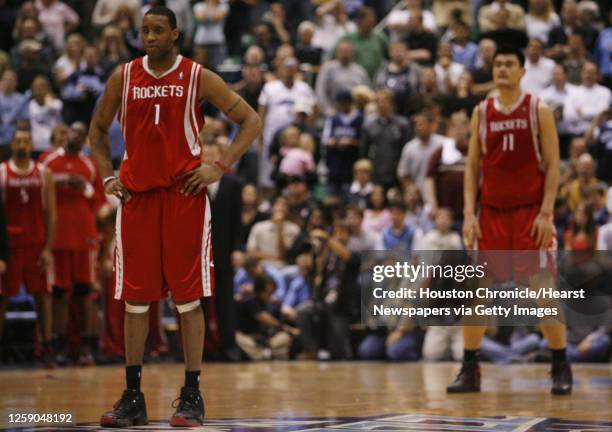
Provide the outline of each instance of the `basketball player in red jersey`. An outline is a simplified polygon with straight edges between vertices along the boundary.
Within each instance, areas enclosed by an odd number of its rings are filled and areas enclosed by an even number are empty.
[[[31,159],[33,145],[30,129],[16,129],[11,145],[12,156],[10,160],[0,164],[0,189],[5,208],[11,260],[0,284],[0,335],[2,330],[6,307],[9,297],[17,294],[23,282],[29,293],[35,296],[42,335],[43,356],[48,368],[54,365],[51,346],[52,328],[51,294],[52,284],[52,246],[55,230],[56,211],[54,182],[50,171]]]
[[[80,349],[79,364],[90,365],[94,363],[92,352],[95,352],[98,340],[93,327],[94,305],[90,295],[97,279],[96,275],[97,257],[99,246],[97,224],[96,220],[98,212],[104,212],[108,206],[100,177],[93,161],[81,152],[88,134],[84,123],[76,122],[70,126],[68,140],[65,146],[41,156],[42,163],[52,171],[57,193],[57,217],[59,221],[53,247],[55,278],[53,290],[57,359],[58,364],[67,364],[67,333],[69,325],[69,308],[71,300],[77,302],[84,312],[79,318],[82,335]]]
[[[113,410],[101,416],[101,425],[122,427],[147,423],[146,405],[140,386],[142,358],[148,323],[149,302],[165,298],[168,288],[180,315],[185,364],[185,382],[180,394],[178,406],[170,422],[172,426],[199,426],[204,419],[204,404],[199,388],[199,381],[204,339],[204,321],[199,299],[212,294],[212,266],[210,227],[210,208],[206,196],[206,185],[216,182],[229,167],[240,158],[261,131],[261,120],[254,111],[215,74],[188,59],[176,54],[175,45],[178,36],[175,13],[164,7],[153,7],[145,14],[141,27],[142,42],[147,54],[124,65],[110,77],[104,95],[94,115],[89,136],[94,156],[104,178],[106,192],[117,196],[123,201],[117,213],[115,264],[115,298],[124,300],[126,305],[125,324],[126,371],[127,388]],[[199,107],[205,98],[241,127],[222,158],[209,163],[203,162],[199,137],[204,121]],[[117,112],[125,139],[126,152],[118,178],[113,176],[108,137],[108,129]]]
[[[469,249],[476,246],[480,250],[545,250],[554,249],[553,207],[558,187],[559,171],[559,149],[558,138],[552,111],[534,95],[521,93],[520,81],[524,73],[524,55],[519,51],[501,48],[494,55],[493,74],[499,96],[489,98],[479,104],[473,111],[464,189],[464,221],[463,230],[464,242]],[[462,368],[456,379],[446,390],[450,393],[473,392],[480,391],[480,369],[478,363],[478,352],[482,338],[486,330],[486,326],[465,326],[463,330],[464,340],[464,358]],[[570,366],[566,359],[566,328],[561,323],[548,323],[539,325],[552,351],[552,394],[571,394],[572,375]],[[531,287],[554,287],[554,278],[549,268],[542,268],[536,259],[527,263],[514,257],[510,267],[498,268],[494,278],[500,281],[513,277],[516,282],[527,283]],[[480,180],[480,214],[476,217],[476,200]]]

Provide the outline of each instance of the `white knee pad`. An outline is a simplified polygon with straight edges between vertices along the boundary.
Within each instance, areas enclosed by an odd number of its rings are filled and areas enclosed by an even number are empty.
[[[176,307],[179,313],[181,314],[192,311],[200,306],[200,300],[199,299],[183,304],[176,304]]]
[[[130,304],[127,302],[125,302],[125,309],[127,313],[142,314],[148,312],[150,306],[149,304],[145,305],[134,305]]]

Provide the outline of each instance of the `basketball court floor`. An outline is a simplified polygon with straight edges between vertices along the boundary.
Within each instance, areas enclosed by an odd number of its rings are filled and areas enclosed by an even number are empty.
[[[206,403],[207,421],[203,427],[191,430],[216,431],[360,431],[371,430],[398,431],[598,431],[612,431],[612,365],[574,365],[575,384],[573,396],[552,396],[549,392],[548,366],[544,364],[512,365],[506,366],[483,364],[483,390],[481,394],[447,395],[444,389],[458,369],[458,364],[451,363],[299,362],[269,362],[271,363],[206,364],[203,371],[202,386]],[[101,430],[97,424],[100,414],[112,407],[124,388],[124,368],[119,366],[52,370],[0,370],[0,430],[26,431]],[[176,398],[183,379],[183,368],[180,364],[145,365],[143,373],[143,390],[146,396],[150,425],[126,430],[176,430],[169,427],[168,421],[173,411],[170,404]],[[70,424],[9,424],[9,413],[71,413],[74,422]]]

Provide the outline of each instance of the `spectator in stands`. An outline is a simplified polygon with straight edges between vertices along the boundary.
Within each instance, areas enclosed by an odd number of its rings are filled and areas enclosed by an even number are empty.
[[[346,12],[346,6],[342,0],[331,0],[322,3],[316,10],[317,23],[313,39],[313,46],[322,48],[325,53],[332,50],[340,38],[347,34],[356,32],[357,28],[356,24],[350,20]]]
[[[241,241],[242,249],[245,250],[250,232],[253,226],[257,223],[268,219],[269,215],[260,210],[260,201],[257,189],[254,184],[245,184],[242,190],[242,226]]]
[[[475,94],[482,97],[486,96],[489,92],[495,88],[495,85],[493,81],[492,71],[493,59],[497,46],[495,42],[491,39],[482,38],[479,44],[479,54],[475,69],[473,73],[474,84],[474,88],[473,90]]]
[[[611,9],[608,21],[608,26],[601,32],[597,41],[594,53],[594,60],[598,65],[600,71],[605,85],[612,88],[612,11]]]
[[[312,281],[311,279],[313,267],[313,255],[309,252],[304,252],[296,257],[296,264],[298,268],[298,274],[289,282],[286,294],[283,298],[282,306],[281,310],[283,318],[292,325],[296,324],[298,309],[312,298]]]
[[[414,10],[415,11],[422,14],[423,18],[423,27],[435,34],[437,31],[436,21],[434,15],[431,11],[422,9],[422,2],[419,0],[409,0],[404,3],[404,7],[396,7],[390,12],[387,18],[386,23],[389,30],[391,40],[394,41],[402,40],[406,38],[409,26],[409,21]]]
[[[600,227],[598,231],[597,250],[608,251],[612,251],[612,217],[608,223]],[[608,200],[606,206],[609,213],[612,214],[612,186],[607,190]]]
[[[528,13],[525,17],[525,23],[528,39],[537,39],[543,42],[545,45],[548,44],[548,39],[550,31],[555,27],[560,25],[560,18],[554,10],[552,0],[530,0],[529,3]]]
[[[298,335],[299,331],[295,328],[283,323],[280,308],[280,304],[274,301],[273,297],[276,287],[274,279],[264,276],[257,276],[254,282],[254,295],[238,302],[239,330],[236,334],[236,340],[238,345],[251,360],[288,360],[292,337]]]
[[[594,63],[586,62],[582,69],[582,84],[578,86],[572,97],[567,99],[563,110],[564,120],[568,122],[570,132],[576,135],[583,135],[588,129],[592,121],[601,113],[608,109],[612,101],[611,90],[597,83],[599,76],[597,67]]]
[[[396,114],[393,94],[387,88],[376,91],[377,115],[373,120],[364,124],[361,143],[361,155],[371,160],[374,166],[373,181],[383,185],[387,188],[397,184],[396,172],[403,145],[408,141],[410,133],[410,125],[405,118]]]
[[[561,16],[562,20],[561,24],[553,28],[549,34],[548,44],[549,48],[546,55],[558,61],[564,58],[567,51],[568,39],[572,34],[577,33],[581,35],[585,46],[590,53],[595,45],[597,37],[597,30],[591,26],[582,26],[579,20],[577,4],[574,0],[564,0],[561,11]]]
[[[268,13],[264,15],[263,20],[268,23],[273,35],[273,39],[282,45],[283,44],[290,44],[292,36],[289,30],[285,8],[282,2],[272,2]]]
[[[247,252],[261,259],[266,263],[282,266],[285,262],[285,253],[292,245],[300,230],[298,225],[287,220],[288,214],[288,208],[287,201],[283,198],[277,198],[273,206],[271,216],[269,220],[256,223],[252,228],[249,235],[247,245]]]
[[[446,140],[433,152],[428,162],[424,195],[432,213],[436,215],[439,208],[447,208],[454,214],[459,215],[457,228],[461,226],[463,207],[463,181],[469,137],[469,118],[465,112],[456,112],[451,117],[447,135],[452,139]]]
[[[416,98],[420,84],[422,71],[422,67],[418,64],[410,60],[410,52],[404,40],[390,42],[389,51],[389,55],[390,59],[388,63],[384,64],[378,72],[374,81],[376,88],[388,88],[393,92],[398,114],[405,116],[409,115],[414,109],[410,103],[412,99]]]
[[[364,211],[356,205],[351,205],[346,208],[346,221],[350,229],[350,238],[348,244],[349,249],[354,252],[360,252],[376,250],[380,250],[383,248],[382,237],[377,233],[368,229],[363,227]]]
[[[598,228],[599,227],[605,225],[610,218],[610,214],[607,209],[607,187],[606,183],[602,183],[600,182],[589,191],[587,198],[585,202],[592,210],[594,220]]]
[[[598,236],[597,225],[593,217],[592,207],[588,205],[584,202],[580,202],[576,207],[573,213],[573,220],[569,228],[565,233],[565,238],[564,245],[566,251],[581,252],[588,251],[592,251],[596,249]]]
[[[461,111],[467,114],[471,113],[473,109],[481,100],[474,92],[474,86],[471,73],[468,71],[464,71],[459,76],[455,90],[453,93],[445,96],[440,99],[442,117],[447,118],[459,111]]]
[[[108,25],[103,29],[98,46],[100,60],[99,64],[102,68],[106,77],[109,77],[116,67],[130,60],[129,53],[119,28],[113,25]]]
[[[553,71],[555,65],[554,61],[543,56],[544,46],[543,42],[537,39],[531,39],[527,45],[525,63],[525,73],[521,80],[521,89],[525,92],[534,95],[538,95],[551,84]]]
[[[15,67],[19,67],[21,55],[20,48],[21,50],[20,43],[27,40],[31,40],[40,43],[41,59],[45,66],[51,66],[52,62],[56,56],[56,53],[52,43],[47,34],[41,29],[41,25],[36,14],[31,17],[27,17],[20,20],[16,26],[16,43],[10,51],[12,61]],[[27,1],[24,5],[28,3]]]
[[[140,17],[142,2],[139,0],[97,0],[92,15],[92,24],[99,27],[103,27],[115,20],[116,15],[120,8],[125,8],[131,13],[134,18]]]
[[[37,0],[35,4],[39,13],[38,17],[46,33],[51,37],[55,49],[59,52],[63,51],[65,40],[65,35],[71,33],[79,25],[79,16],[75,11],[63,2],[59,0]]]
[[[377,233],[381,235],[384,230],[391,226],[391,217],[388,209],[387,208],[387,200],[385,192],[385,188],[381,185],[375,184],[369,198],[368,207],[364,212],[363,222],[362,225],[363,229]]]
[[[433,116],[427,113],[418,114],[413,117],[415,136],[412,140],[406,143],[401,152],[401,158],[397,167],[397,175],[400,180],[401,184],[405,187],[413,183],[417,185],[420,190],[424,191],[426,175],[429,161],[434,151],[445,144],[445,141],[450,140],[447,137],[434,133],[434,121]]]
[[[525,13],[523,9],[520,5],[514,4],[507,0],[495,0],[490,5],[484,6],[480,9],[478,19],[479,30],[483,33],[499,30],[506,28],[517,30],[525,30]],[[502,20],[500,18],[500,12],[503,12],[507,14],[507,24],[502,24]]]
[[[270,146],[275,133],[293,120],[295,103],[299,99],[314,101],[315,97],[311,87],[305,82],[296,80],[298,61],[292,57],[288,57],[283,62],[279,70],[279,79],[265,83],[259,98],[259,113],[264,123],[263,136],[263,147],[259,167],[259,176],[260,184],[270,186],[269,178],[272,167],[268,159]]]
[[[304,177],[294,176],[287,179],[286,195],[285,193],[288,209],[288,220],[289,220],[303,227],[310,217],[311,213],[316,206],[313,198],[308,186],[308,180]]]
[[[398,254],[407,260],[411,257],[411,252],[419,248],[423,233],[417,226],[406,223],[406,206],[401,198],[391,202],[389,206],[389,211],[391,218],[391,226],[383,231],[382,236],[383,248],[387,251],[392,251]]]
[[[312,230],[311,236],[314,247],[315,269],[311,300],[302,304],[298,309],[297,323],[301,333],[303,352],[302,358],[341,359],[349,359],[353,356],[349,341],[349,323],[355,313],[355,301],[358,297],[359,288],[358,279],[361,258],[359,254],[350,251],[347,246],[349,239],[349,226],[344,222],[336,222],[332,236],[322,229]]]
[[[13,137],[14,132],[19,122],[28,119],[28,99],[24,94],[17,92],[17,76],[14,70],[8,69],[2,73],[0,80],[0,161],[4,161],[10,157],[10,143]]]
[[[328,182],[334,195],[344,197],[352,180],[352,169],[359,156],[359,147],[364,119],[361,113],[354,108],[352,101],[352,96],[349,90],[341,90],[335,97],[337,108],[337,113],[326,118],[322,139],[322,143],[325,147],[326,161],[328,172]]]
[[[437,81],[438,91],[441,95],[446,95],[454,93],[460,76],[465,70],[465,68],[462,64],[454,62],[452,59],[452,47],[448,44],[439,44],[438,51],[437,60],[434,66]]]
[[[62,90],[62,98],[64,101],[64,106],[63,117],[66,122],[71,123],[78,121],[89,124],[96,103],[103,91],[105,86],[105,72],[98,62],[99,58],[96,46],[89,46],[85,48],[84,57],[84,65],[80,66],[76,71],[65,80]]]
[[[355,56],[355,62],[360,65],[367,71],[369,79],[373,79],[376,73],[385,59],[388,53],[388,40],[385,34],[374,29],[376,22],[376,16],[374,10],[369,7],[362,7],[357,13],[357,32],[347,34],[340,39],[340,42],[345,41],[351,42],[354,48]]]
[[[18,80],[17,90],[24,94],[31,86],[34,80],[37,76],[42,75],[51,83],[52,79],[51,69],[44,60],[42,56],[42,45],[36,40],[27,39],[22,41],[18,46],[19,58],[16,69]]]
[[[524,21],[523,16],[515,13],[520,10],[522,15],[522,7],[511,4],[506,0],[502,0],[503,6],[497,2],[493,2],[490,7],[492,22],[492,27],[480,34],[484,38],[489,38],[495,41],[498,46],[510,47],[521,50],[524,49],[528,41],[527,36],[524,30]],[[485,6],[481,10],[481,15],[485,10]]]
[[[205,48],[208,55],[208,66],[215,70],[224,61],[227,54],[225,35],[223,30],[225,19],[229,11],[229,7],[226,1],[218,0],[203,0],[196,3],[193,7],[193,15],[197,23],[193,39],[193,45]]]
[[[423,233],[429,232],[433,227],[433,222],[431,218],[431,211],[429,207],[425,205],[421,191],[414,183],[404,188],[403,195],[403,199],[406,206],[406,223],[419,227]]]
[[[568,156],[569,143],[571,139],[570,129],[568,124],[563,115],[563,108],[567,101],[573,97],[576,86],[567,82],[567,77],[563,66],[558,64],[554,66],[552,74],[552,83],[540,93],[541,100],[547,104],[553,111],[559,136],[561,158],[564,159]]]
[[[309,179],[308,183],[313,183],[316,176],[314,156],[315,148],[315,143],[313,137],[307,133],[299,133],[298,129],[298,135],[297,146],[291,148],[287,148],[279,164],[279,174],[283,180],[292,177],[299,177]]]
[[[464,22],[459,22],[453,26],[454,37],[452,39],[452,61],[461,64],[467,69],[471,70],[475,69],[478,56],[479,49],[477,44],[470,40],[470,28],[468,24]]]
[[[568,189],[568,207],[572,212],[576,210],[580,204],[586,198],[587,192],[598,184],[598,180],[595,176],[595,162],[590,154],[584,153],[577,159],[577,178],[570,183]]]
[[[580,157],[587,152],[587,142],[585,138],[581,136],[571,138],[569,149],[569,159],[561,160],[560,165],[560,195],[564,195],[567,191],[566,189],[569,184],[578,177],[578,161]]]
[[[612,105],[609,108],[598,115],[593,121],[586,133],[585,138],[590,148],[590,151],[598,162],[597,178],[608,183],[612,183]]]
[[[579,85],[581,82],[581,73],[585,63],[589,62],[586,49],[584,45],[582,36],[578,33],[574,33],[568,37],[568,44],[567,53],[562,63],[567,73],[567,77],[569,82],[575,85]]]
[[[43,76],[38,76],[33,81],[31,91],[32,97],[28,104],[28,110],[30,119],[32,134],[32,138],[34,145],[34,157],[36,158],[43,151],[50,149],[51,145],[50,141],[51,133],[54,127],[62,122],[62,116],[61,116],[63,104],[61,100],[57,98],[51,93],[50,86],[48,79]]]
[[[366,208],[371,194],[375,185],[371,181],[372,177],[373,167],[371,161],[367,159],[360,159],[353,165],[353,181],[349,187],[348,202],[355,204],[362,210]]]
[[[86,46],[86,42],[83,36],[77,33],[74,33],[67,37],[65,53],[55,62],[53,73],[55,80],[58,85],[62,86],[67,78],[82,67],[84,64],[84,51]]]
[[[120,29],[123,35],[124,42],[129,52],[131,58],[136,58],[144,53],[141,42],[139,28],[140,15],[127,5],[122,5],[116,9],[116,11],[112,23]]]
[[[355,62],[355,55],[353,43],[348,40],[342,40],[337,46],[334,60],[329,60],[324,63],[317,78],[316,87],[316,93],[320,106],[321,110],[325,115],[329,116],[333,115],[336,110],[335,98],[339,93],[349,91],[354,87],[360,85],[368,85],[369,81],[368,72],[359,64]]]
[[[310,21],[304,21],[297,27],[298,41],[296,48],[296,56],[302,68],[306,67],[311,69],[314,74],[318,74],[322,62],[323,52],[322,48],[313,45],[313,38],[316,28],[314,24]]]
[[[422,65],[429,66],[435,63],[438,41],[437,36],[425,28],[423,24],[423,14],[419,11],[411,11],[407,26],[408,34],[405,40],[410,50],[410,59]]]
[[[423,343],[422,354],[424,360],[431,361],[438,361],[450,359],[457,361],[462,359],[463,353],[463,338],[460,326],[438,326],[429,326],[426,330]],[[453,213],[449,208],[440,207],[435,214],[435,228],[426,233],[420,243],[419,250],[424,251],[423,255],[437,258],[444,259],[446,251],[458,251],[462,250],[462,240],[456,230],[452,231],[451,228],[457,224],[453,222]],[[451,252],[450,259],[455,259],[456,255]],[[440,251],[439,255],[428,251]],[[442,262],[439,264],[446,264]]]

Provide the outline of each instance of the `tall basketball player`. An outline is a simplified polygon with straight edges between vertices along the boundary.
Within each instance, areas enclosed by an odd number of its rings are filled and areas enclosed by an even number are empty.
[[[117,214],[115,265],[115,298],[124,300],[126,305],[125,324],[126,371],[127,388],[113,410],[101,416],[101,425],[120,427],[147,424],[147,416],[144,396],[140,389],[141,367],[145,340],[148,329],[149,302],[164,298],[168,287],[180,315],[186,371],[177,409],[169,422],[174,426],[199,426],[204,418],[204,404],[199,388],[199,383],[204,337],[204,321],[199,299],[212,294],[212,272],[210,207],[206,197],[206,185],[218,181],[222,175],[249,147],[261,131],[261,122],[257,114],[215,74],[176,53],[175,46],[178,35],[175,13],[164,7],[153,7],[145,14],[141,27],[141,36],[146,55],[124,65],[112,75],[92,121],[89,136],[94,156],[104,179],[106,192],[118,196],[122,202]],[[199,135],[204,123],[199,106],[205,98],[241,127],[231,145],[221,158],[210,163],[202,162]],[[126,152],[118,178],[112,175],[108,129],[117,111],[126,144]]]
[[[494,56],[493,74],[499,95],[482,101],[473,111],[464,188],[464,217],[463,234],[466,247],[471,248],[477,245],[479,250],[554,250],[553,208],[558,186],[559,172],[559,143],[552,110],[533,95],[521,93],[520,81],[525,72],[523,53],[512,49],[499,49]],[[567,395],[572,391],[572,372],[566,357],[566,330],[563,324],[549,321],[540,323],[541,331],[547,339],[552,353],[552,393]],[[447,389],[448,393],[480,392],[480,370],[478,362],[478,352],[486,326],[465,326],[463,330],[464,340],[464,358],[462,367],[456,379]],[[550,268],[532,260],[527,265],[515,256],[510,265],[500,269],[494,277],[501,281],[511,275],[516,282],[526,283],[531,287],[554,287],[554,278]],[[476,197],[480,191],[479,216],[476,216]]]
[[[8,161],[0,164],[0,189],[5,208],[11,260],[0,284],[0,335],[2,330],[6,306],[9,297],[17,294],[23,282],[29,293],[35,296],[40,327],[42,335],[43,357],[49,368],[54,365],[51,347],[52,325],[51,294],[53,279],[52,264],[52,246],[55,232],[56,210],[56,201],[54,184],[51,171],[31,159],[33,144],[30,129],[16,129],[11,144],[12,157]]]

